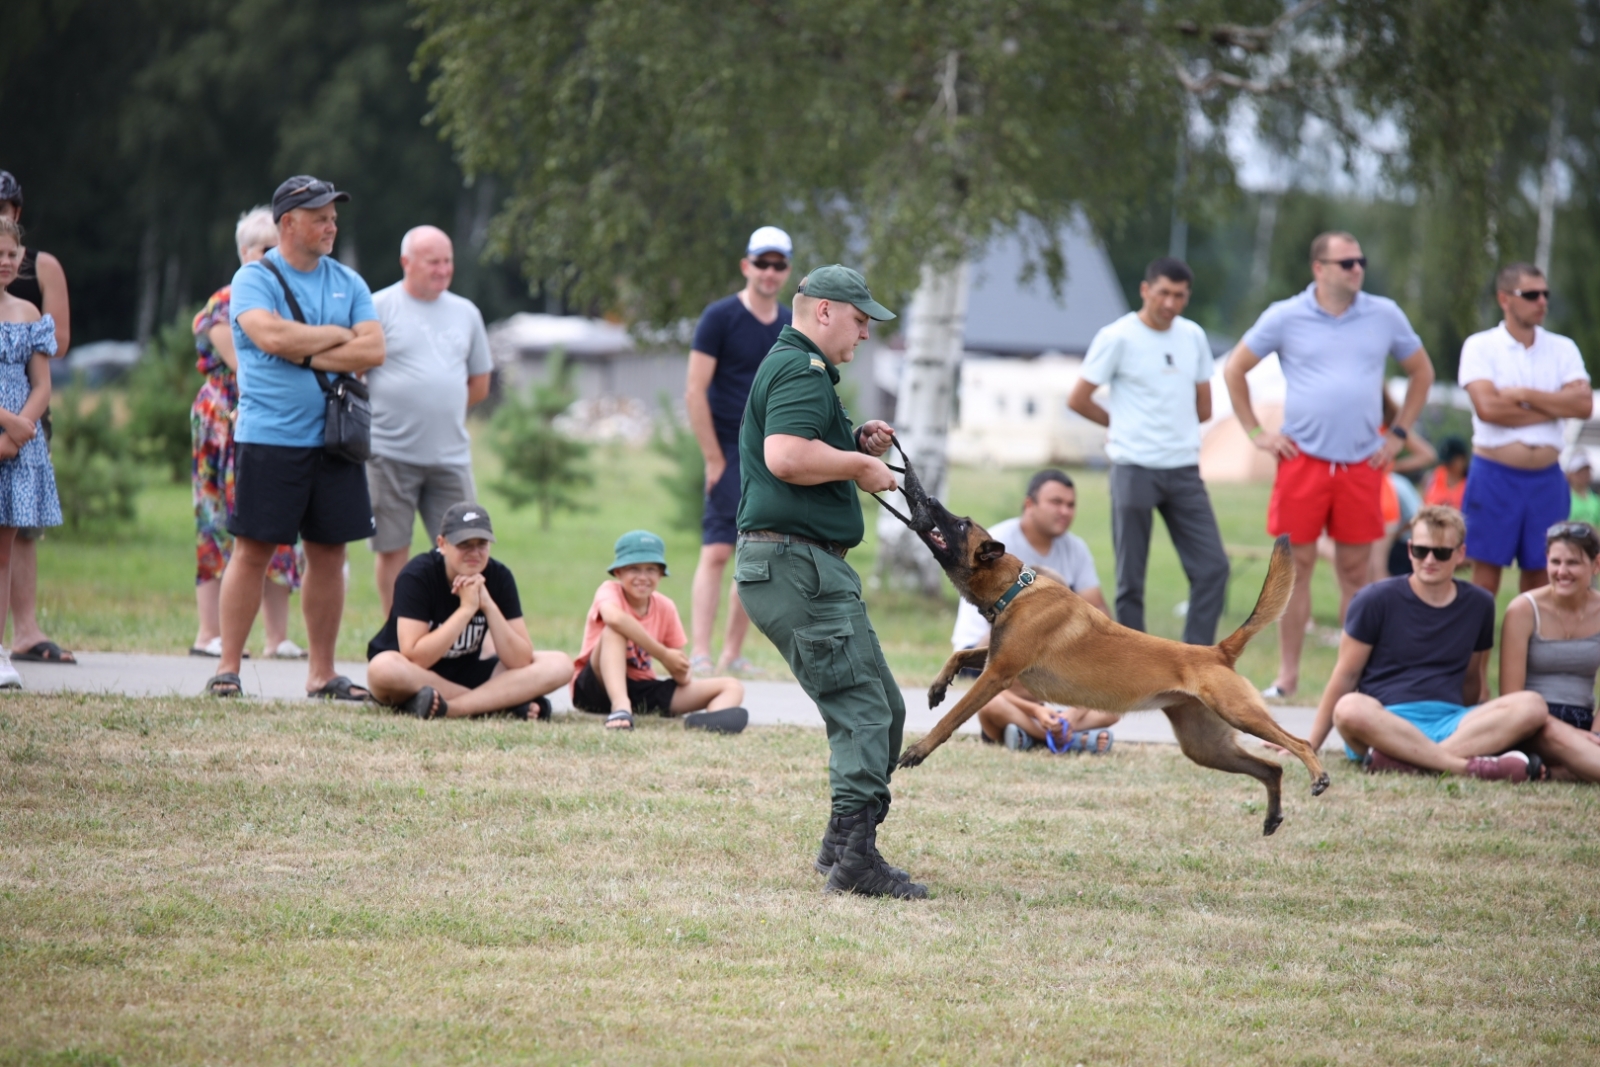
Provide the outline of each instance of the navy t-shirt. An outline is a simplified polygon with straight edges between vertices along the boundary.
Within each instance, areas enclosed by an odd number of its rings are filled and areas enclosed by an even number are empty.
[[[716,434],[724,442],[736,441],[746,402],[757,369],[775,343],[782,328],[793,321],[791,309],[779,304],[777,318],[770,324],[763,324],[754,317],[736,294],[710,304],[704,311],[694,333],[692,348],[714,358],[717,364],[707,394]]]
[[[1474,653],[1494,647],[1495,600],[1486,590],[1455,578],[1456,597],[1450,604],[1436,609],[1422,601],[1412,589],[1407,575],[1375,582],[1358,592],[1349,604],[1344,631],[1357,640],[1373,647],[1356,689],[1386,705],[1426,701],[1461,704],[1467,669]]]
[[[414,556],[397,576],[392,610],[383,628],[368,644],[369,661],[383,651],[400,651],[396,620],[403,618],[426,621],[430,632],[449,619],[460,606],[460,599],[451,590],[443,556],[437,549]],[[483,572],[487,591],[506,619],[513,620],[523,616],[515,579],[505,564],[491,558]],[[477,612],[440,661],[466,657],[479,658],[484,638],[488,631],[486,615]]]

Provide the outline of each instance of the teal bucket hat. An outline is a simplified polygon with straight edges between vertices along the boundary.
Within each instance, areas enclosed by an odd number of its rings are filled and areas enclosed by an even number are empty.
[[[611,572],[625,566],[646,563],[655,563],[663,567],[663,576],[668,575],[664,540],[647,530],[634,530],[619,536],[614,547],[614,559],[607,569]]]

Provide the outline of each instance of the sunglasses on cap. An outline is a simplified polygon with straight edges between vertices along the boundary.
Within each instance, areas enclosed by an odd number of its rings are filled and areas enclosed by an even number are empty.
[[[1510,294],[1531,302],[1537,302],[1541,300],[1548,300],[1551,296],[1551,290],[1547,288],[1541,289],[1525,289],[1507,290]]]
[[[1364,268],[1368,265],[1368,259],[1364,256],[1333,260],[1331,259],[1323,259],[1318,261],[1325,264],[1336,264],[1344,270],[1349,272],[1358,266]]]
[[[751,261],[751,265],[757,270],[784,271],[789,270],[789,264],[787,260],[782,258],[772,259],[760,258]]]
[[[1431,554],[1435,560],[1442,562],[1448,561],[1460,546],[1424,546],[1413,543],[1408,546],[1412,558],[1419,561],[1424,560]]]

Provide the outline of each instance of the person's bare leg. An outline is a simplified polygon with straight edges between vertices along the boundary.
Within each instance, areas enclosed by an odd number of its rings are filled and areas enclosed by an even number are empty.
[[[1342,630],[1349,603],[1355,594],[1369,582],[1371,550],[1371,543],[1356,544],[1335,542],[1335,569],[1340,591],[1339,626]]]
[[[11,554],[11,571],[9,601],[11,620],[14,631],[12,649],[25,651],[49,639],[39,627],[36,615],[37,587],[37,541],[15,536]]]
[[[1339,700],[1334,709],[1334,725],[1352,749],[1359,752],[1372,747],[1391,757],[1421,768],[1456,774],[1465,773],[1470,757],[1502,752],[1539,730],[1539,715],[1545,715],[1540,697],[1524,691],[1481,705],[1465,717],[1455,733],[1442,744],[1433,742],[1411,723],[1388,711],[1376,700],[1362,694],[1349,694]]]
[[[1503,567],[1477,560],[1471,560],[1472,572],[1471,583],[1484,589],[1497,596],[1500,585]]]
[[[719,670],[725,667],[742,656],[742,647],[748,633],[750,621],[739,597],[737,583],[730,583],[728,608],[729,612],[726,626],[723,651],[719,659]]]
[[[410,557],[410,546],[392,551],[375,553],[375,579],[383,615],[386,620],[392,608],[395,583],[399,574]]]
[[[264,583],[262,602],[262,615],[265,632],[265,655],[270,657],[287,638],[290,592],[289,587],[268,577]]]
[[[220,627],[222,639],[222,653],[217,673],[238,673],[243,652],[256,616],[260,609],[266,572],[276,545],[239,536],[235,538],[234,548],[222,579],[220,601]]]
[[[591,657],[591,664],[606,691],[613,710],[632,710],[631,700],[627,691],[626,659],[627,639],[608,626],[601,634],[600,642]]]
[[[679,686],[673,696],[669,709],[670,715],[679,716],[693,711],[706,710],[715,711],[742,705],[744,694],[744,687],[740,681],[729,676],[704,679],[693,679],[686,685]]]
[[[1388,558],[1398,531],[1399,522],[1385,523],[1385,534],[1370,546],[1368,584],[1384,579],[1388,577]]]
[[[1300,662],[1307,624],[1311,615],[1311,583],[1317,559],[1317,545],[1314,541],[1301,545],[1291,545],[1291,552],[1295,570],[1295,584],[1283,616],[1278,626],[1280,650],[1280,669],[1273,685],[1286,694],[1293,694],[1298,686]]]
[[[462,691],[453,696],[441,691],[448,704],[447,717],[462,717],[502,710],[526,703],[555,690],[571,681],[573,674],[572,659],[564,653],[555,651],[536,651],[533,663],[523,668],[508,669],[501,663],[488,681],[475,689]]]
[[[1547,569],[1520,571],[1519,585],[1521,592],[1528,592],[1543,587],[1548,584],[1548,573]]]
[[[220,579],[208,579],[197,583],[195,592],[198,622],[198,628],[193,647],[203,648],[216,638],[220,637],[220,600],[222,583]]]
[[[1479,705],[1463,719],[1455,732],[1438,746],[1450,754],[1467,758],[1474,756],[1497,754],[1517,746],[1538,734],[1550,719],[1545,701],[1538,694],[1525,690],[1511,693]]]
[[[692,583],[691,598],[691,658],[702,656],[709,657],[724,570],[734,548],[731,544],[712,543],[703,545]]]
[[[1556,778],[1600,784],[1600,739],[1595,734],[1577,729],[1569,724],[1548,716],[1540,732],[1531,741],[1529,747],[1550,765]]]
[[[16,537],[16,527],[0,527],[0,593],[5,593],[5,597],[0,597],[0,635],[5,630],[9,600],[9,590],[16,557],[15,546],[23,540]]]
[[[1087,708],[1067,707],[1064,713],[1075,732],[1107,728],[1119,723],[1122,714]]]
[[[304,542],[306,568],[301,590],[302,608],[307,630],[309,653],[307,692],[315,692],[336,675],[334,663],[335,651],[345,599],[344,567],[346,558],[346,545]]]
[[[978,712],[980,729],[991,741],[1003,741],[1006,725],[1014,725],[1037,741],[1045,741],[1045,731],[1042,725],[1028,712],[1025,699],[1012,690],[1005,690],[992,699]]]

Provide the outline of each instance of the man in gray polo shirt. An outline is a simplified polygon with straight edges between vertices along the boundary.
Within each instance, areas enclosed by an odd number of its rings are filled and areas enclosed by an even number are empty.
[[[410,556],[415,518],[420,512],[429,541],[436,539],[443,514],[453,504],[477,499],[471,467],[471,441],[464,424],[468,409],[488,396],[492,364],[482,315],[472,302],[448,291],[453,277],[453,248],[449,236],[433,226],[419,226],[405,233],[401,246],[403,280],[374,294],[373,301],[383,328],[388,355],[384,365],[368,373],[372,410],[372,453],[367,472],[376,526],[371,544],[376,556],[375,571],[383,612],[389,614],[396,578]]]
[[[1280,626],[1280,669],[1265,695],[1289,697],[1297,689],[1301,652],[1311,611],[1310,592],[1318,537],[1326,530],[1335,543],[1335,565],[1341,592],[1340,624],[1352,596],[1366,583],[1370,568],[1370,544],[1382,537],[1381,487],[1390,466],[1421,411],[1435,376],[1428,356],[1405,314],[1394,301],[1362,292],[1366,260],[1356,239],[1346,232],[1328,232],[1311,242],[1312,284],[1295,296],[1269,306],[1231,354],[1224,374],[1236,416],[1253,443],[1279,460],[1268,513],[1268,533],[1290,535],[1297,582]],[[1283,427],[1276,432],[1261,426],[1251,406],[1246,373],[1276,351],[1287,385]],[[1392,426],[1381,426],[1385,364],[1392,356],[1410,379],[1404,403]]]

